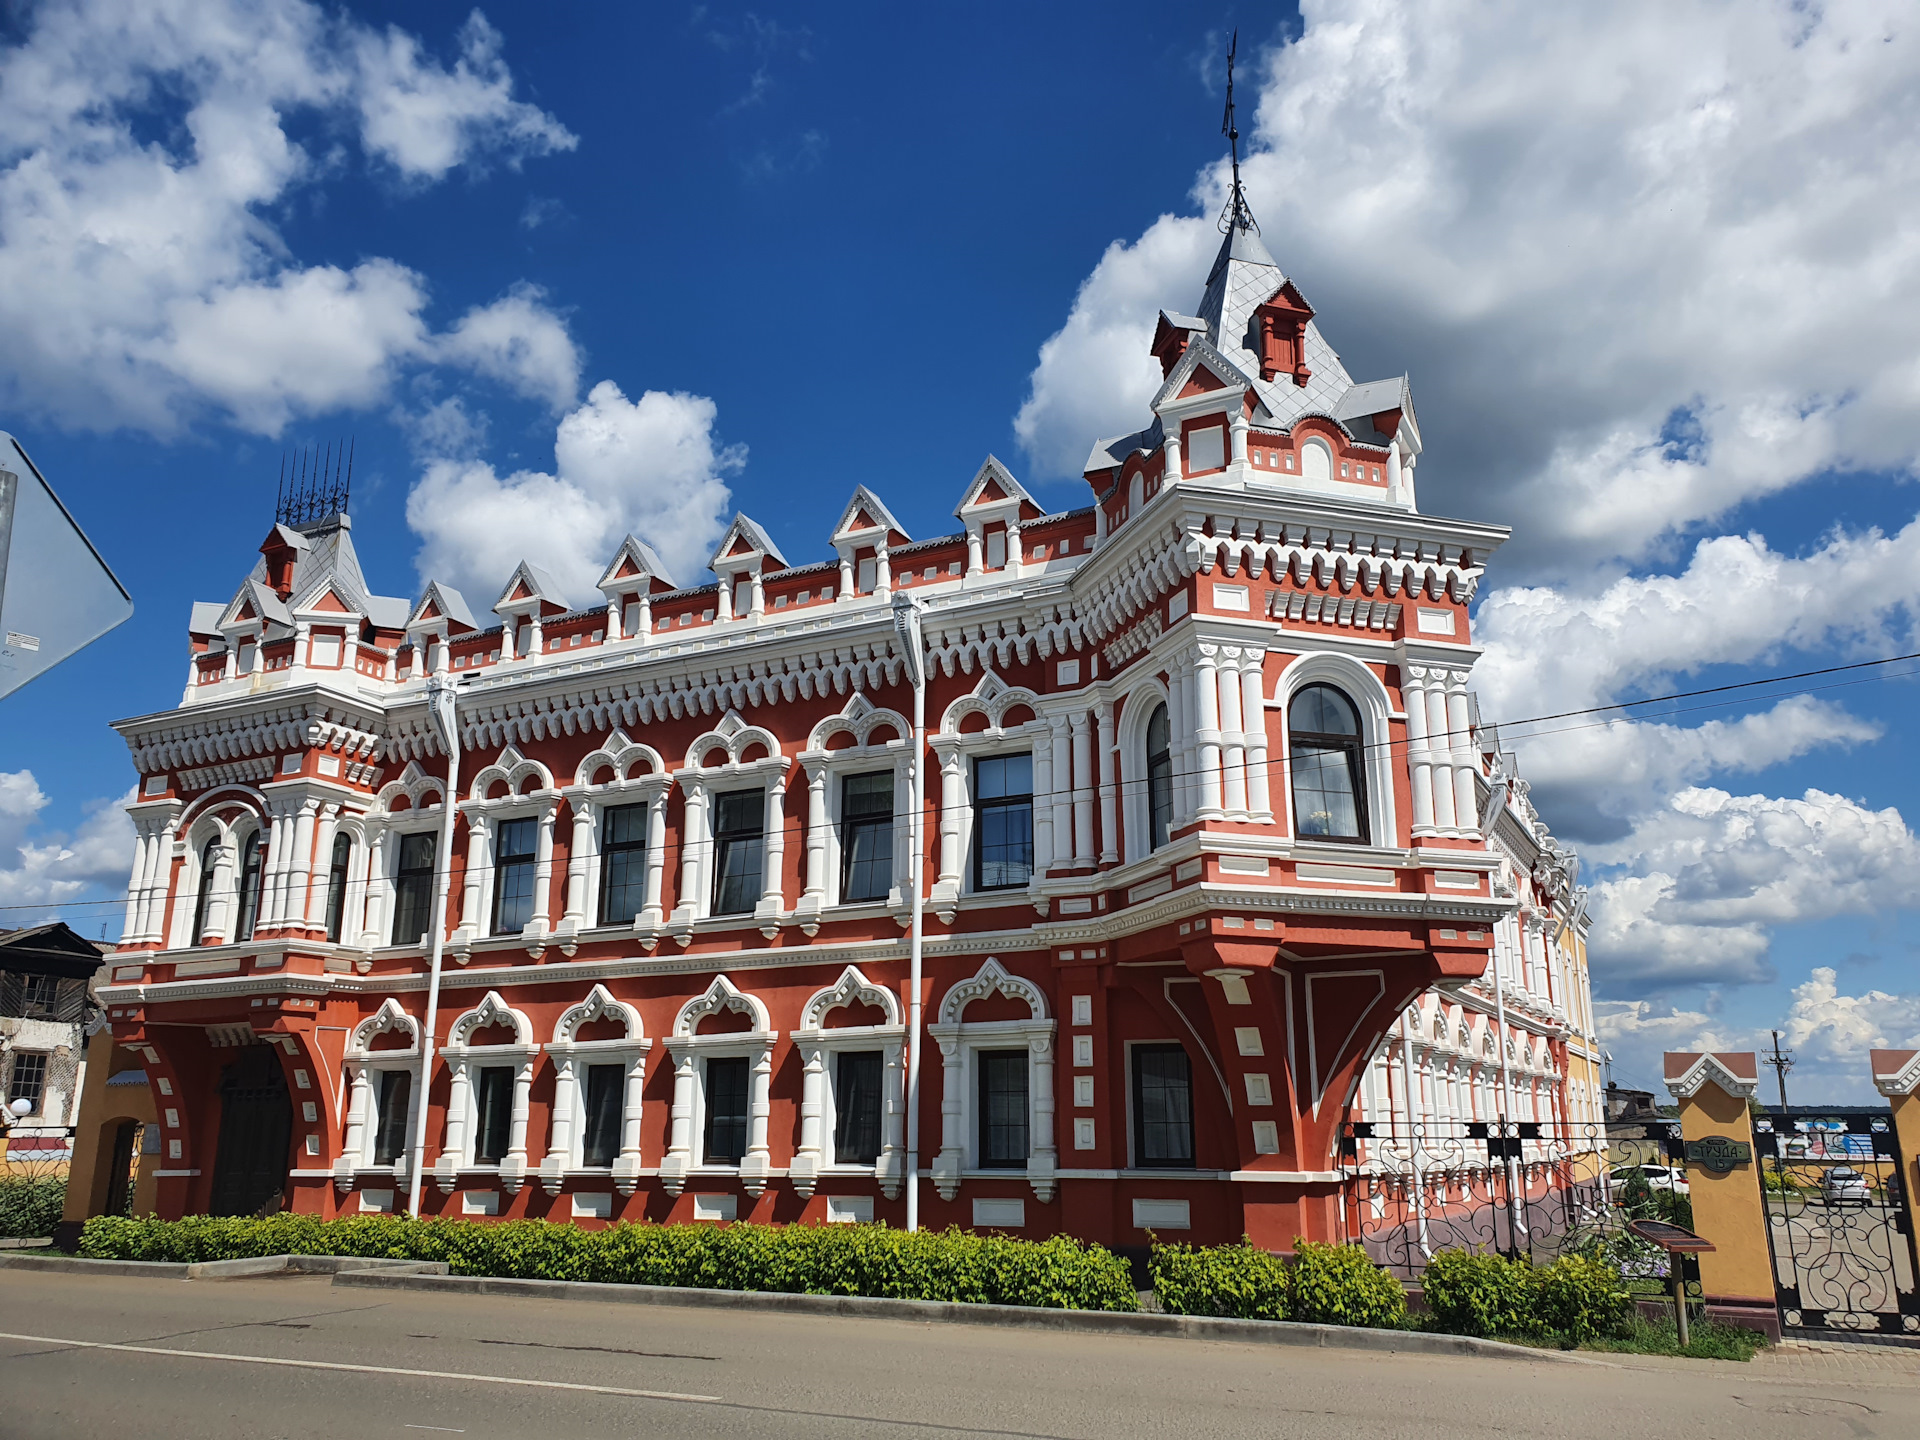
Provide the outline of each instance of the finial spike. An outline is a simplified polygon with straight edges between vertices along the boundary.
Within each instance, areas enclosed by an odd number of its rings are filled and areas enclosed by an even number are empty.
[[[1231,38],[1227,66],[1227,85],[1222,134],[1229,139],[1232,171],[1230,198],[1218,222],[1218,228],[1224,233],[1252,231],[1256,235],[1261,232],[1247,204],[1239,173],[1238,148],[1239,132],[1237,128],[1234,94],[1234,70],[1237,53],[1237,28]]]

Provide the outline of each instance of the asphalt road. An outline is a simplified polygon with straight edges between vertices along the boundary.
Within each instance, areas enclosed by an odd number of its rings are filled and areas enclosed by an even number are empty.
[[[570,1437],[1128,1437],[1350,1436],[1488,1440],[1490,1436],[1765,1436],[1769,1440],[1920,1436],[1920,1373],[1884,1377],[1771,1375],[1756,1366],[1657,1361],[1583,1364],[1388,1355],[1153,1338],[1058,1335],[981,1327],[338,1289],[319,1276],[199,1283],[0,1271],[0,1437],[246,1437]]]

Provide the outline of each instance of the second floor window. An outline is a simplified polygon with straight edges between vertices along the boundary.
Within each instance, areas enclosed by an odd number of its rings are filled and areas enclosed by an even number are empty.
[[[765,795],[761,790],[728,792],[715,797],[713,822],[715,859],[712,913],[716,915],[752,913],[763,891]]]
[[[7,1097],[8,1104],[21,1100],[29,1101],[29,1113],[39,1112],[43,1099],[46,1079],[48,1056],[43,1053],[15,1051],[8,1080]]]
[[[263,860],[265,852],[265,842],[255,836],[246,843],[239,891],[239,911],[234,936],[236,940],[251,939],[258,918],[261,893]]]
[[[435,837],[430,831],[399,836],[400,846],[396,873],[392,943],[396,945],[412,945],[421,942],[430,923],[435,859]]]
[[[738,1164],[745,1153],[747,1143],[749,1062],[746,1057],[713,1057],[706,1061],[704,1160],[709,1164]]]
[[[478,1073],[474,1159],[477,1164],[498,1164],[506,1155],[510,1144],[514,1074],[512,1066],[483,1067]]]
[[[975,812],[974,885],[976,890],[1004,889],[1027,885],[1033,870],[1033,823],[1032,758],[1030,753],[977,759],[974,765],[974,808]]]
[[[218,839],[209,839],[203,848],[200,859],[200,873],[190,944],[199,945],[205,942],[204,933],[215,874],[215,859],[218,847]]]
[[[1358,716],[1350,700],[1338,690],[1326,685],[1312,685],[1301,690],[1292,700],[1288,709],[1289,755],[1296,823],[1301,837],[1362,843],[1367,840],[1363,754]]]
[[[1148,722],[1146,742],[1146,762],[1149,809],[1149,850],[1157,850],[1168,843],[1173,813],[1173,771],[1170,748],[1170,725],[1167,706],[1163,704],[1156,708]]]
[[[892,771],[846,776],[842,793],[842,901],[851,902],[886,899],[892,885],[894,777]]]
[[[646,853],[647,806],[637,804],[606,809],[602,815],[600,924],[631,924],[644,905]]]
[[[341,939],[345,916],[347,884],[352,846],[351,836],[340,834],[335,837],[328,875],[328,886],[326,908],[326,939],[337,944]]]
[[[406,1070],[388,1069],[379,1072],[377,1103],[378,1110],[375,1136],[374,1163],[378,1165],[393,1165],[404,1156],[408,1143],[407,1122],[411,1090],[412,1073]]]
[[[834,1095],[835,1114],[834,1161],[841,1164],[871,1164],[880,1156],[884,1062],[882,1051],[840,1051],[835,1056]]]
[[[530,818],[505,821],[499,825],[494,846],[495,880],[492,934],[518,934],[533,917],[535,892],[535,850],[538,821]]]
[[[979,1148],[981,1168],[1022,1168],[1029,1163],[1029,1051],[1025,1047],[1013,1050],[982,1050],[976,1052],[979,1087]]]

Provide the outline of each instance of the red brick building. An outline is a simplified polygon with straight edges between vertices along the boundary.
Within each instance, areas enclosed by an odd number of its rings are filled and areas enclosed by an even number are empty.
[[[903,1220],[912,691],[890,605],[902,593],[922,603],[927,692],[922,1220],[1140,1245],[1146,1233],[1282,1245],[1338,1230],[1338,1133],[1381,1038],[1422,992],[1481,975],[1512,900],[1489,883],[1500,862],[1479,831],[1488,789],[1465,684],[1475,656],[1466,607],[1503,528],[1420,514],[1413,481],[1421,440],[1405,381],[1354,382],[1251,227],[1226,236],[1195,316],[1163,311],[1152,346],[1166,377],[1139,432],[1096,443],[1086,465],[1091,505],[1051,514],[993,457],[959,491],[954,533],[917,540],[863,487],[832,522],[825,559],[794,564],[744,515],[722,539],[707,583],[683,588],[638,539],[607,560],[598,604],[576,609],[534,565],[505,578],[490,618],[442,583],[411,602],[370,593],[343,513],[275,528],[231,601],[195,607],[186,691],[178,708],[118,723],[141,776],[125,936],[103,995],[118,1041],[142,1051],[163,1128],[160,1212],[384,1209],[406,1200],[435,867],[451,869],[443,987],[429,1079],[423,1211],[599,1219]],[[461,760],[455,795],[427,708],[429,677],[456,682]],[[435,854],[445,804],[458,813],[452,853]]]

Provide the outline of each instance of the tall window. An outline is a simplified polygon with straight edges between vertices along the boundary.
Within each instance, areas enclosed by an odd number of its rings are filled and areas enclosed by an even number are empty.
[[[352,846],[351,837],[345,834],[336,834],[329,869],[326,911],[326,936],[329,941],[337,943],[341,938],[345,913],[347,885]]]
[[[1030,1159],[1028,1086],[1029,1080],[1029,1051],[1025,1048],[1014,1050],[983,1050],[975,1052],[979,1083],[979,1144],[981,1165],[986,1168],[1024,1168]]]
[[[411,945],[421,942],[430,923],[436,837],[430,831],[401,836],[395,884],[395,902],[392,944]]]
[[[886,899],[892,886],[894,777],[891,771],[846,776],[842,788],[842,900],[846,902]]]
[[[1306,686],[1293,699],[1289,708],[1289,750],[1295,815],[1300,837],[1365,843],[1366,837],[1364,764],[1357,711],[1343,693],[1327,685]]]
[[[197,945],[204,943],[204,931],[215,873],[215,858],[218,842],[217,837],[207,841],[201,853],[200,862],[200,874],[190,944]]]
[[[587,1066],[585,1096],[585,1127],[583,1139],[583,1165],[591,1167],[610,1167],[620,1150],[624,1109],[625,1067],[618,1063]]]
[[[834,1094],[835,1114],[834,1159],[839,1164],[870,1164],[877,1160],[881,1149],[883,1052],[875,1051],[839,1051],[835,1058]]]
[[[627,924],[633,921],[644,905],[647,817],[647,806],[637,804],[610,808],[604,812],[601,841],[601,871],[600,924]]]
[[[477,1121],[474,1156],[476,1164],[498,1164],[506,1156],[510,1141],[514,1072],[510,1065],[480,1068],[477,1079]]]
[[[1020,887],[1029,882],[1033,869],[1033,823],[1032,758],[1030,753],[977,759],[974,764],[974,809],[975,813],[974,886],[977,891]]]
[[[15,1051],[7,1088],[8,1105],[23,1099],[29,1102],[29,1114],[40,1109],[44,1093],[48,1058],[47,1054],[19,1051]]]
[[[374,1157],[375,1165],[392,1165],[404,1155],[408,1144],[407,1124],[412,1078],[411,1072],[403,1069],[388,1069],[379,1071]]]
[[[1183,1047],[1177,1044],[1132,1046],[1135,1162],[1142,1167],[1186,1167],[1194,1165],[1192,1094],[1190,1061]]]
[[[709,1164],[738,1164],[745,1152],[747,1139],[749,1062],[745,1057],[714,1057],[706,1060],[704,1160]]]
[[[1148,722],[1146,741],[1146,762],[1149,814],[1149,850],[1156,850],[1168,843],[1173,811],[1172,764],[1170,746],[1170,726],[1167,706],[1162,704],[1155,709]]]
[[[262,864],[265,852],[265,839],[256,835],[247,842],[239,892],[239,913],[234,935],[235,940],[251,939],[258,918],[262,880]]]
[[[535,851],[538,822],[531,818],[504,821],[499,825],[494,846],[495,881],[492,934],[518,934],[533,917],[535,884]]]
[[[763,891],[765,795],[761,790],[724,793],[715,797],[714,834],[716,859],[712,913],[716,915],[752,913]]]

